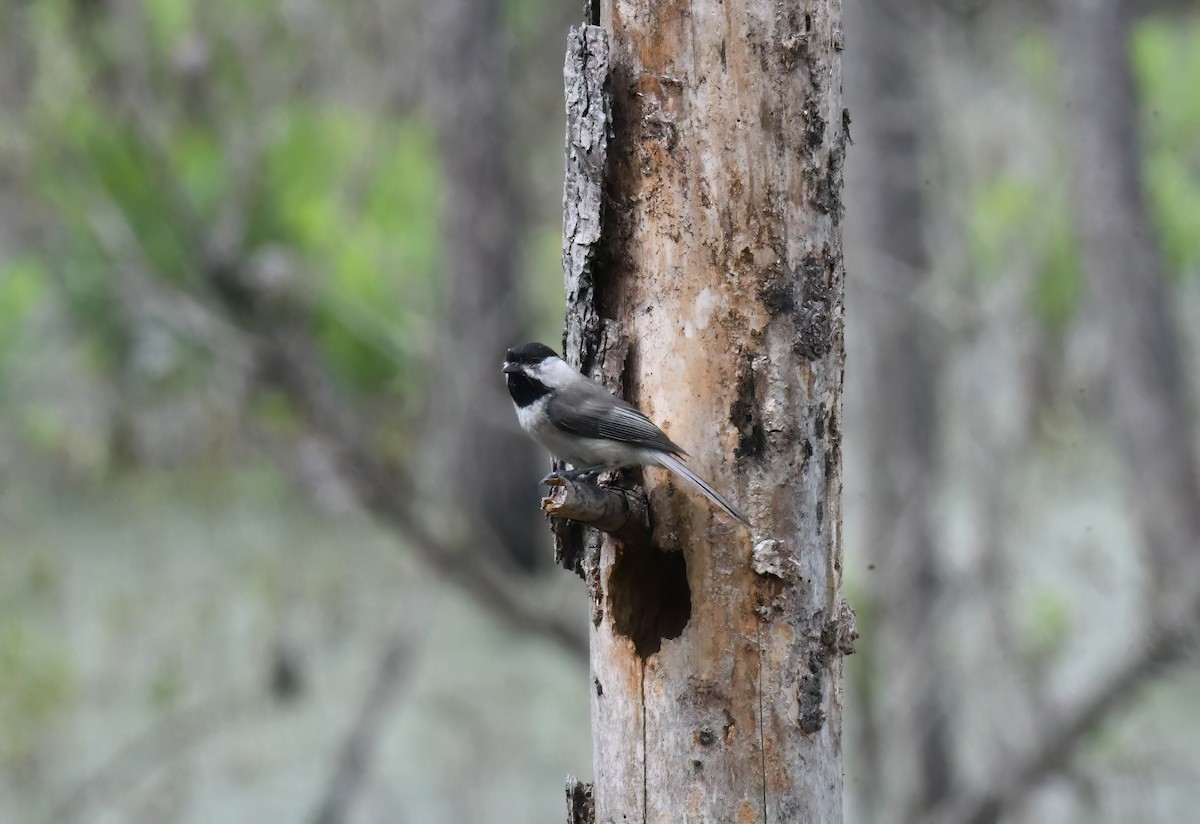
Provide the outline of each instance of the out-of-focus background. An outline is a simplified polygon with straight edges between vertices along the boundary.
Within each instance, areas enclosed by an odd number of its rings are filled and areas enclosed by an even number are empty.
[[[581,13],[575,0],[384,1],[0,0],[0,822],[533,822],[561,820],[564,774],[590,774],[584,598],[579,580],[551,565],[536,483],[548,464],[518,433],[497,371],[504,347],[525,339],[559,342],[563,296],[559,260],[563,122],[560,74],[566,29]],[[998,786],[1006,821],[1186,821],[1200,786],[1200,680],[1185,643],[1161,639],[1163,605],[1180,591],[1180,558],[1195,554],[1196,361],[1200,352],[1200,11],[1187,2],[1145,2],[1122,24],[1122,2],[847,1],[846,91],[853,140],[847,168],[846,579],[863,638],[847,669],[847,821],[916,821],[974,787]],[[1111,681],[1080,729],[1058,729]]]

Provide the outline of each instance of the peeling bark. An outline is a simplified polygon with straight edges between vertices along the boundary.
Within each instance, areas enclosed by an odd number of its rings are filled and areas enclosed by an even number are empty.
[[[625,351],[615,324],[601,320],[595,287],[595,264],[600,244],[608,144],[611,128],[611,108],[609,82],[609,50],[607,34],[599,26],[587,25],[570,31],[564,73],[567,120],[563,239],[563,266],[567,303],[563,340],[564,357],[575,367],[616,391]],[[587,579],[595,567],[599,549],[599,536],[563,519],[553,522],[555,562]]]
[[[853,648],[853,615],[841,599],[841,390],[844,356],[842,327],[841,172],[846,140],[841,99],[839,2],[814,2],[784,10],[769,2],[627,3],[601,3],[612,106],[603,190],[572,180],[585,135],[600,135],[599,124],[580,132],[581,100],[596,101],[604,80],[594,73],[583,95],[568,58],[568,173],[564,255],[569,301],[565,350],[573,362],[636,404],[688,450],[690,464],[747,512],[755,534],[738,529],[659,469],[640,472],[650,504],[651,533],[642,540],[593,535],[570,542],[593,596],[592,699],[595,821],[603,822],[763,822],[841,820],[841,657]],[[591,223],[571,217],[581,194],[603,212],[598,243],[591,241]],[[597,29],[571,37],[600,66]],[[583,237],[583,257],[570,255]]]
[[[567,814],[567,824],[594,824],[594,806],[592,800],[592,785],[580,781],[573,776],[568,776],[566,784]]]

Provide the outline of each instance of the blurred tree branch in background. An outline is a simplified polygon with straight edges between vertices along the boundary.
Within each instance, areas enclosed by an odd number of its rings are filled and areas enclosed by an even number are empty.
[[[989,772],[989,780],[951,800],[940,811],[943,821],[986,824],[1012,813],[1035,787],[1067,768],[1087,735],[1102,725],[1167,665],[1194,648],[1200,635],[1200,501],[1189,385],[1184,376],[1182,348],[1168,301],[1155,232],[1148,214],[1143,186],[1138,100],[1130,57],[1133,8],[1129,0],[1060,0],[1059,39],[1063,55],[1068,133],[1075,149],[1073,166],[1076,213],[1091,302],[1104,332],[1112,430],[1116,438],[1129,499],[1155,586],[1146,594],[1143,626],[1138,642],[1104,672],[1083,695],[1058,708],[1030,743]]]
[[[362,436],[370,430],[342,398],[301,318],[284,316],[275,319],[258,314],[250,328],[266,382],[280,389],[294,402],[312,429],[326,438],[335,455],[337,465],[365,509],[396,530],[406,544],[446,580],[459,586],[516,628],[542,636],[575,657],[586,658],[586,629],[581,623],[544,608],[519,575],[499,564],[492,549],[497,543],[483,522],[466,522],[466,534],[455,539],[440,538],[426,526],[411,497],[413,483],[399,467],[383,463]]]
[[[140,338],[157,326],[216,374],[233,372],[239,406],[250,405],[272,388],[333,457],[332,466],[363,509],[387,524],[429,565],[515,627],[545,637],[577,658],[586,650],[586,628],[543,607],[497,548],[516,541],[509,554],[527,552],[523,539],[482,518],[470,495],[453,488],[438,491],[457,523],[434,531],[417,503],[419,464],[410,444],[393,445],[417,424],[403,409],[383,402],[392,376],[411,377],[414,364],[402,362],[395,337],[399,322],[417,322],[415,305],[394,319],[378,313],[395,298],[419,301],[427,290],[403,264],[428,254],[370,221],[396,198],[417,198],[417,214],[428,214],[434,198],[411,173],[402,126],[398,137],[387,125],[373,126],[361,147],[336,117],[311,120],[301,101],[280,120],[259,121],[256,112],[314,78],[321,78],[312,94],[336,93],[337,80],[380,96],[372,105],[395,105],[406,96],[384,84],[356,87],[355,72],[364,65],[315,48],[287,73],[255,72],[233,77],[234,52],[302,48],[312,37],[324,43],[373,37],[371,14],[388,14],[382,5],[365,7],[358,15],[334,16],[319,6],[272,29],[265,20],[249,17],[231,40],[205,39],[201,30],[175,38],[175,50],[159,51],[160,42],[150,38],[144,55],[115,54],[112,45],[120,34],[172,24],[120,3],[110,6],[70,5],[62,30],[77,50],[64,95],[46,101],[43,116],[63,123],[59,142],[27,146],[36,166],[29,185],[49,187],[48,197],[64,211],[65,225],[50,224],[46,233],[62,237],[59,286],[82,335],[96,335],[106,367],[118,385],[118,442],[138,435],[145,381],[138,368]],[[325,187],[330,170],[320,168],[323,141],[349,160],[351,176],[337,181],[346,208],[362,210],[345,228],[322,201],[305,202],[305,189]],[[72,179],[39,177],[38,163],[79,171]],[[494,368],[484,375],[457,364],[470,376],[499,392],[502,384]],[[484,318],[462,318],[462,329],[511,313],[493,311],[497,292]],[[491,235],[511,246],[513,227],[507,224]],[[310,127],[309,142],[288,146],[290,136]],[[537,516],[533,493],[521,495],[532,522]],[[435,357],[431,382],[441,381],[446,365]],[[483,411],[488,418],[508,413],[507,402]],[[471,437],[504,441],[488,426]],[[494,367],[500,348],[476,356]],[[477,228],[459,223],[457,234],[474,238]],[[306,275],[308,267],[330,269],[314,281]],[[502,186],[491,207],[498,213],[507,190]],[[456,404],[477,410],[482,404],[458,396]],[[219,119],[201,101],[223,104]],[[510,274],[497,281],[502,289],[516,288]],[[453,436],[463,437],[462,420],[449,424]],[[463,295],[473,293],[467,282],[455,283]],[[327,238],[328,246],[313,247],[313,239]],[[152,75],[165,60],[169,71]],[[340,116],[357,119],[352,107]]]
[[[1001,764],[995,765],[982,786],[968,787],[936,809],[932,820],[955,824],[990,824],[1019,809],[1033,790],[1067,768],[1086,737],[1108,721],[1113,713],[1129,702],[1147,680],[1161,674],[1163,666],[1176,660],[1181,653],[1194,648],[1196,643],[1195,609],[1198,605],[1196,597],[1186,600],[1174,598],[1158,607],[1157,614],[1137,646],[1109,672],[1095,680],[1095,685],[1088,694],[1064,707],[1047,723],[1033,742]]]
[[[313,824],[340,824],[351,819],[354,800],[368,782],[371,766],[385,730],[387,717],[401,697],[401,691],[411,676],[419,640],[413,624],[422,630],[425,626],[419,618],[431,605],[426,598],[415,606],[399,609],[389,628],[383,653],[380,657],[373,681],[344,740],[333,770],[312,818]]]
[[[162,762],[201,745],[204,741],[230,728],[261,707],[262,699],[256,695],[231,695],[211,699],[203,704],[169,714],[127,740],[107,759],[103,766],[72,787],[52,808],[46,819],[55,824],[67,824],[82,820],[90,820],[89,813],[113,798],[119,798],[135,783]]]
[[[14,186],[36,217],[12,222],[16,243],[37,251],[68,322],[69,336],[85,345],[107,403],[110,437],[99,461],[107,472],[172,461],[273,460],[291,468],[298,486],[331,512],[364,511],[395,532],[401,545],[507,625],[584,661],[587,641],[582,611],[566,609],[526,572],[549,546],[540,517],[530,445],[517,435],[497,366],[505,348],[526,335],[528,316],[517,258],[532,231],[509,164],[525,158],[508,141],[507,30],[496,2],[439,5],[426,42],[416,3],[369,2],[350,9],[324,2],[281,8],[276,16],[232,2],[195,7],[115,1],[4,7],[5,18],[20,17],[22,34],[4,64],[24,58],[36,66],[6,98],[6,111],[21,110],[19,137],[2,147],[15,162]],[[364,786],[403,667],[407,643],[392,639],[338,756],[318,820],[338,821]],[[445,205],[443,248],[436,249],[438,201]],[[428,99],[436,131],[415,104]],[[69,802],[90,805],[90,793]]]

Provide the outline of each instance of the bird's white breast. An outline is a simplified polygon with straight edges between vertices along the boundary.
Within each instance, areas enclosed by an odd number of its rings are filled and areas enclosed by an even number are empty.
[[[591,466],[623,467],[646,462],[640,454],[641,450],[632,449],[629,445],[606,439],[583,438],[566,433],[554,426],[546,414],[547,398],[541,398],[525,407],[515,407],[519,423],[524,431],[555,456],[576,468]]]

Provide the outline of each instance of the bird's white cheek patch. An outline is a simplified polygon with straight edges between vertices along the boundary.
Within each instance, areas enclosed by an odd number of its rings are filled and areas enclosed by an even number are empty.
[[[544,417],[544,411],[546,404],[546,400],[542,398],[525,407],[516,407],[516,411],[519,423],[524,430],[531,433],[534,429],[540,418]]]

